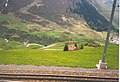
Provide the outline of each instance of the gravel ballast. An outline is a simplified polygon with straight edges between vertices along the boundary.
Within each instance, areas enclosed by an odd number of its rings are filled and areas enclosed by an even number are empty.
[[[119,70],[104,69],[90,68],[77,68],[67,67],[63,67],[49,66],[50,67],[46,66],[41,66],[25,65],[0,65],[0,72],[1,74],[5,73],[9,73],[22,74],[54,74],[69,75],[73,75],[88,76],[95,76],[110,77],[119,77]]]

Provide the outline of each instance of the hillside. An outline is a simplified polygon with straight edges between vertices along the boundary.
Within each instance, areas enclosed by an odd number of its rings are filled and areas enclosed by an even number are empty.
[[[100,5],[101,5],[99,1],[94,1],[94,4],[99,4],[99,8],[98,5],[93,5],[93,1],[91,0],[4,0],[0,0],[0,13],[1,11],[0,18],[0,34],[1,32],[0,38],[18,42],[23,44],[24,42],[41,44],[42,45],[46,46],[47,45],[52,44],[56,42],[73,41],[87,41],[91,40],[104,41],[107,29],[109,22],[104,15],[104,13],[100,13],[97,9],[100,9]],[[115,28],[113,26],[113,31],[118,33],[118,29],[116,25]],[[105,9],[106,9],[106,6],[101,6]]]
[[[107,19],[106,21],[106,18],[108,19],[109,19],[110,12],[105,13],[105,12],[100,13],[102,12],[99,11],[103,11],[105,10],[110,11],[110,7],[109,9],[108,5],[112,5],[112,4],[111,0],[109,0],[101,2],[97,0],[75,0],[77,1],[71,0],[38,0],[11,0],[13,1],[8,1],[8,3],[7,7],[4,6],[5,2],[6,1],[0,1],[3,3],[0,3],[2,9],[1,10],[3,9],[3,13],[5,13],[12,12],[16,14],[16,16],[24,20],[37,23],[40,24],[42,23],[44,25],[48,24],[48,21],[57,23],[57,24],[61,26],[61,25],[66,26],[64,25],[73,26],[68,18],[76,18],[87,23],[90,27],[91,28],[98,31],[106,31],[107,29],[106,27],[109,23]],[[118,19],[116,19],[116,24],[118,23]],[[105,18],[104,19],[104,16],[107,17]],[[88,13],[90,14],[85,14]],[[101,15],[105,15],[103,16]],[[89,11],[90,10],[92,11]],[[77,12],[78,11],[80,12]]]
[[[89,0],[92,4],[100,13],[101,14],[108,20],[110,19],[110,16],[112,8],[112,4],[113,0],[102,0],[101,2],[98,0]],[[115,5],[117,5],[115,11],[114,19],[113,20],[113,24],[115,28],[119,28],[119,9],[118,4],[119,6],[119,0],[117,0],[117,4]]]

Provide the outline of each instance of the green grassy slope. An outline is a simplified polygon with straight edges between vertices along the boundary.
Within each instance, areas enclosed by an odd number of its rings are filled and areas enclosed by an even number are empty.
[[[22,47],[22,44],[16,41],[10,41],[6,42],[5,39],[0,38],[0,49],[6,50],[19,48]]]
[[[5,15],[0,14],[0,24],[3,25],[4,25],[10,28],[19,30],[24,31],[28,31],[28,28],[26,23],[21,22],[21,20],[16,18],[13,14],[3,14]]]
[[[103,52],[103,47],[100,48],[86,47],[82,50],[74,51],[65,52],[61,50],[35,50],[29,49],[25,50],[21,49],[17,50],[7,50],[9,51],[1,50],[0,53],[0,64],[10,64],[27,65],[31,65],[48,66],[59,66],[72,67],[76,67],[91,68],[95,68],[97,63],[98,63],[102,56]],[[118,45],[116,45],[110,44],[108,50],[107,56],[106,59],[108,66],[108,68],[113,69],[118,69],[119,67],[119,63],[118,59],[119,61],[118,55],[119,57],[118,49]]]

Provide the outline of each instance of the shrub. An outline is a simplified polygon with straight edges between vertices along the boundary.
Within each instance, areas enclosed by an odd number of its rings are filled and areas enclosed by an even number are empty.
[[[73,45],[77,48],[77,44]]]
[[[82,43],[80,49],[84,49],[84,47]]]
[[[77,48],[75,49],[78,50],[77,44],[73,45]]]
[[[64,49],[64,51],[68,51],[68,46],[69,45],[65,44]]]

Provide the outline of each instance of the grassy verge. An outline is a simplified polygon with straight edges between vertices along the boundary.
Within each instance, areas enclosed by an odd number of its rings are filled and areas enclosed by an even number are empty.
[[[65,52],[61,50],[40,50],[26,49],[22,50],[24,49],[12,50],[0,50],[0,64],[10,64],[27,65],[35,65],[42,66],[40,65],[45,66],[59,66],[72,67],[76,67],[91,68],[95,68],[97,63],[98,63],[102,56],[104,47],[98,48],[89,47],[85,46],[83,50],[73,51]],[[119,61],[118,45],[116,45],[110,44],[109,46],[107,55],[106,60],[108,64],[108,68],[113,69],[118,69],[119,67],[118,63],[119,63],[118,59]]]

